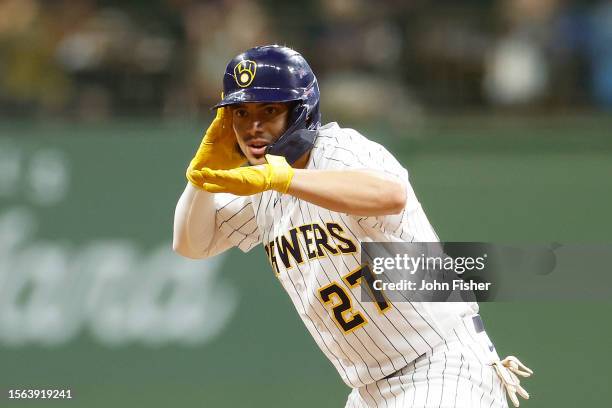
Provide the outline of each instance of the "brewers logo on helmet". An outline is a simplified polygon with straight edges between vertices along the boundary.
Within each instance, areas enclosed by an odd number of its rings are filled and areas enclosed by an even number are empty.
[[[248,60],[244,60],[236,64],[234,68],[234,76],[237,84],[241,87],[246,87],[250,85],[255,77],[257,65],[254,61]]]

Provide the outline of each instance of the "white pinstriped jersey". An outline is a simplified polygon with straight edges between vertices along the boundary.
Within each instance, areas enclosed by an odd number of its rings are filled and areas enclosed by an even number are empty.
[[[375,302],[359,302],[361,290],[354,273],[360,266],[360,242],[438,242],[438,237],[430,224],[408,181],[408,173],[384,147],[367,139],[354,130],[341,128],[334,122],[321,127],[306,169],[369,169],[386,172],[405,182],[407,189],[407,201],[404,210],[398,215],[374,217],[361,217],[331,211],[291,196],[272,191],[245,197],[223,194],[215,194],[217,232],[214,239],[219,246],[237,246],[245,252],[262,242],[275,273],[290,297],[309,331],[321,349],[334,365],[347,385],[354,388],[372,383],[401,369],[442,342],[444,337],[456,324],[460,315],[477,312],[477,305],[465,303],[422,303],[392,302],[382,311]],[[355,188],[359,188],[359,180],[355,180]]]

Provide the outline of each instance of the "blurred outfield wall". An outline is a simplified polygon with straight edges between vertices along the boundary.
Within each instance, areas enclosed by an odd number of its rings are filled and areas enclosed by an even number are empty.
[[[184,185],[184,169],[198,143],[203,125],[153,122],[95,124],[37,123],[0,123],[0,391],[0,406],[41,406],[45,404],[7,401],[7,388],[71,388],[74,400],[53,406],[92,407],[125,406],[282,407],[342,407],[348,391],[308,335],[258,247],[246,255],[237,250],[208,261],[189,261],[170,252],[173,210]],[[602,117],[517,120],[465,118],[434,120],[407,130],[403,137],[373,125],[363,125],[366,134],[388,146],[409,170],[413,185],[431,221],[443,240],[514,242],[612,242],[612,140],[609,136],[612,120]],[[609,352],[611,303],[532,303],[482,304],[482,315],[500,354],[516,354],[537,372],[526,386],[534,398],[525,407],[605,406],[610,399]]]

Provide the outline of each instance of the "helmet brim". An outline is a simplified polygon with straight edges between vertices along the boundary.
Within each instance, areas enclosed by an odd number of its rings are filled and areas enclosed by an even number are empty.
[[[267,88],[254,88],[242,89],[227,95],[218,103],[210,108],[212,110],[226,106],[245,103],[282,103],[300,100],[303,94],[300,89],[289,89]]]

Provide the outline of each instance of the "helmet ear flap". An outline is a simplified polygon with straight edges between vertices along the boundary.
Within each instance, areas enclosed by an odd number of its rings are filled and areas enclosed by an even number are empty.
[[[302,105],[301,101],[294,101],[289,103],[292,105],[289,108],[289,117],[287,125],[287,128],[289,128],[298,121],[301,114],[301,109]]]

